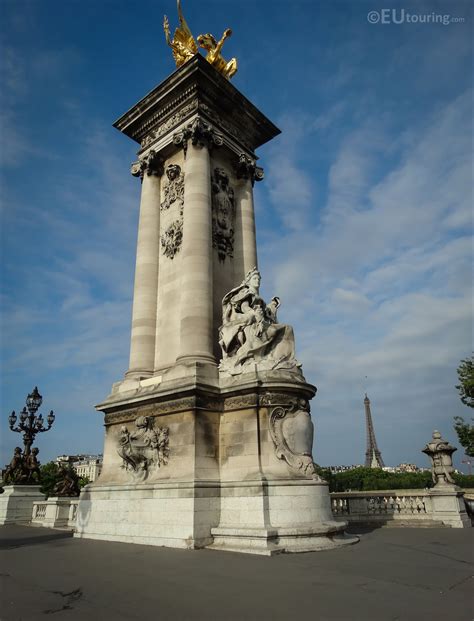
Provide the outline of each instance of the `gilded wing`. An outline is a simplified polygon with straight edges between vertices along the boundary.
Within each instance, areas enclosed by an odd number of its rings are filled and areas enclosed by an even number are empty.
[[[177,0],[178,14],[180,25],[176,28],[173,39],[171,41],[169,23],[167,18],[165,15],[163,25],[167,44],[172,48],[172,53],[177,67],[179,67],[183,64],[198,52],[197,44],[183,16],[181,7],[180,0]]]
[[[174,39],[183,44],[193,55],[198,52],[198,48],[195,40],[189,28],[182,12],[181,4],[180,0],[177,0],[177,6],[178,14],[180,25],[175,32]]]

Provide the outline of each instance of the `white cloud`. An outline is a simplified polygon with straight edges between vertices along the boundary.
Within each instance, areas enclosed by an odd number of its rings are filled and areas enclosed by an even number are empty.
[[[316,441],[316,453],[322,463],[331,463],[332,456],[324,447],[337,445],[337,435],[341,430],[358,435],[353,446],[341,437],[348,458],[338,455],[333,461],[353,463],[362,460],[364,447],[363,392],[368,388],[375,402],[376,429],[383,442],[382,450],[388,463],[398,455],[409,461],[424,462],[419,450],[436,426],[450,436],[452,416],[463,412],[454,387],[457,362],[471,350],[472,285],[471,244],[464,228],[453,228],[457,222],[464,225],[472,194],[470,131],[470,93],[465,93],[437,111],[422,127],[408,128],[400,140],[390,142],[390,127],[360,127],[344,139],[328,177],[329,192],[320,223],[300,232],[290,231],[278,241],[279,253],[268,243],[263,254],[263,273],[269,280],[267,287],[282,297],[281,321],[294,324],[299,357],[303,361],[306,376],[320,387],[314,406],[320,434],[325,434],[323,446]],[[392,166],[386,170],[380,169],[380,160]],[[396,444],[387,446],[389,437]]]

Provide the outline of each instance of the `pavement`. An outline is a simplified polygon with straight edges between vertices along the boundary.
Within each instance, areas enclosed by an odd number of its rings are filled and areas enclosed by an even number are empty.
[[[474,529],[402,528],[385,528],[362,533],[358,544],[330,551],[265,557],[209,550],[191,551],[71,538],[71,533],[37,527],[3,526],[0,530],[0,621],[68,620],[107,621],[138,620],[177,621],[186,620],[227,621],[255,620],[376,621],[471,621],[474,617],[472,593]]]

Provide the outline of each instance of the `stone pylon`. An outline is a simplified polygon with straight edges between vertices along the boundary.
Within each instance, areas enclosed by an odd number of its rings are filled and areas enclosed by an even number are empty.
[[[142,180],[129,367],[123,379],[114,384],[111,394],[96,408],[105,413],[106,429],[103,470],[97,481],[85,488],[79,504],[76,536],[176,547],[214,547],[266,554],[282,551],[302,551],[333,547],[349,541],[343,534],[344,524],[333,521],[327,484],[317,476],[312,457],[313,428],[309,404],[317,389],[306,382],[294,354],[293,330],[277,321],[278,297],[266,305],[260,296],[253,198],[253,184],[264,177],[254,150],[280,133],[277,127],[197,53],[120,118],[114,126],[139,145],[138,160],[132,164],[132,174]]]

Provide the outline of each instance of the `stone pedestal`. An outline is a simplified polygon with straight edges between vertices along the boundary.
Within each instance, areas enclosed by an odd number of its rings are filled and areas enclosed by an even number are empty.
[[[4,487],[4,493],[0,495],[0,525],[11,524],[27,524],[32,521],[33,503],[39,501],[44,500],[45,496],[40,491],[40,486],[36,485],[8,485]]]
[[[272,413],[280,409],[291,409],[295,403],[314,394],[314,387],[303,382],[277,380],[278,374],[267,373],[264,382],[252,376],[238,386],[216,389],[195,385],[185,390],[163,384],[152,392],[142,389],[129,394],[118,393],[119,402],[111,399],[100,407],[107,411],[103,470],[98,480],[83,489],[78,510],[75,536],[185,548],[206,547],[268,555],[283,551],[292,552],[320,550],[358,541],[343,535],[346,524],[333,520],[327,484],[314,475],[303,474],[311,459],[304,457],[301,464],[295,463],[293,454],[278,456],[272,426]],[[125,467],[119,453],[120,439],[124,427],[131,431],[138,416],[154,419],[154,430],[168,429],[168,462],[142,471]]]
[[[438,485],[429,491],[432,505],[433,519],[443,522],[443,524],[456,528],[471,528],[471,521],[466,511],[464,499],[464,493],[460,489],[453,485]]]
[[[118,120],[114,126],[141,146],[131,172],[143,180],[134,295],[130,367],[123,380],[114,384],[111,394],[96,408],[105,413],[106,430],[103,467],[100,477],[81,492],[74,536],[186,548],[205,547],[266,554],[322,549],[355,541],[343,537],[344,524],[333,521],[327,485],[317,477],[311,455],[313,430],[308,406],[317,389],[305,381],[295,357],[293,330],[277,321],[278,297],[265,306],[258,292],[260,275],[253,272],[257,264],[253,191],[254,182],[263,179],[263,170],[256,165],[255,149],[280,133],[278,129],[200,55],[194,56]]]

